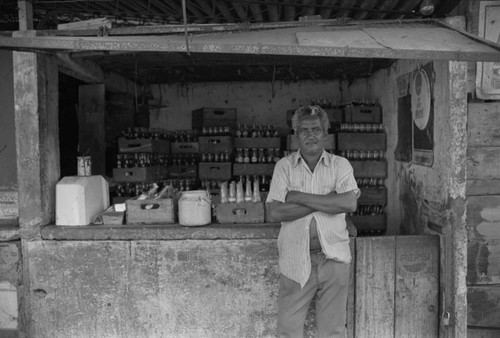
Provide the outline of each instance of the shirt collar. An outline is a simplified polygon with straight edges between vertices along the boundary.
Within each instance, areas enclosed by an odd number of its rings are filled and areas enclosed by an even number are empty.
[[[331,165],[331,159],[333,155],[329,153],[323,149],[323,150],[322,154],[318,162],[322,162],[324,165],[329,166]],[[299,149],[293,154],[292,161],[292,166],[295,167],[298,165],[300,160],[304,160],[301,154]]]

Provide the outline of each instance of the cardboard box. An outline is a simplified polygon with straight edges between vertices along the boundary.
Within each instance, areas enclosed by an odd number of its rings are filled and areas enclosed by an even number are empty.
[[[175,210],[175,204],[174,199],[154,199],[138,200],[134,198],[126,201],[126,220],[127,224],[152,224],[175,223],[176,219]]]
[[[232,178],[232,162],[199,162],[199,178],[202,179],[228,180]]]
[[[216,218],[218,223],[264,223],[265,220],[264,203],[262,202],[255,203],[251,202],[244,202],[242,203],[224,203],[216,205]]]
[[[147,153],[170,153],[170,141],[166,140],[156,140],[151,138],[145,139],[127,139],[123,137],[118,139],[119,152],[122,153],[140,152]]]
[[[163,166],[151,166],[149,167],[143,167],[121,168],[113,168],[113,180],[116,182],[143,182],[154,181],[162,179],[168,177],[168,171],[167,167]]]
[[[204,127],[212,127],[229,126],[234,129],[237,127],[237,113],[236,108],[203,108],[192,111],[192,129],[196,129],[200,130]]]

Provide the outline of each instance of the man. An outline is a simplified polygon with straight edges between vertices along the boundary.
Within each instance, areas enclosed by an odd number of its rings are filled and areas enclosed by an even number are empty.
[[[267,199],[269,220],[282,223],[278,240],[280,279],[280,286],[278,298],[278,337],[302,337],[306,313],[312,299],[316,294],[316,319],[319,337],[344,337],[345,333],[347,297],[351,256],[345,218],[345,213],[355,211],[360,193],[355,180],[352,167],[345,158],[333,155],[323,149],[329,126],[328,116],[325,111],[318,106],[305,106],[297,109],[292,119],[292,126],[298,138],[299,150],[280,160],[275,167],[269,193]]]

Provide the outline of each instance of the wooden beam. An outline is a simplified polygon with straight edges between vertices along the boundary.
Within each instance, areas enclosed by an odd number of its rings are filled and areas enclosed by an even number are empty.
[[[319,56],[330,57],[404,59],[445,60],[464,61],[497,61],[499,57],[500,47],[481,44],[471,44],[471,40],[466,37],[459,37],[456,32],[441,27],[441,32],[446,36],[450,36],[459,40],[441,44],[434,43],[433,48],[419,48],[409,43],[409,37],[394,37],[388,38],[383,32],[386,28],[375,31],[378,37],[391,45],[387,47],[374,43],[363,30],[351,30],[351,34],[359,35],[364,33],[366,41],[372,41],[370,46],[346,44],[333,38],[341,33],[335,31],[313,33],[300,28],[279,31],[243,32],[236,34],[214,35],[201,35],[191,36],[188,43],[190,52],[195,53],[217,53],[271,55]],[[138,52],[145,51],[168,52],[187,52],[185,37],[184,36],[114,37],[81,37],[77,38],[67,37],[0,37],[0,48],[20,50],[40,50],[121,51]],[[421,29],[421,33],[440,33],[439,29],[427,25]],[[414,42],[424,46],[424,41],[419,41],[419,35],[407,28],[404,33],[413,34]],[[398,27],[394,27],[394,33],[402,34]],[[370,30],[371,35],[375,34],[374,30]]]
[[[33,30],[34,26],[33,25],[33,11],[32,0],[18,0],[18,16],[19,30]]]
[[[89,60],[71,58],[67,53],[58,53],[57,56],[60,71],[65,74],[90,84],[96,84],[101,83],[105,84],[107,91],[121,93],[126,93],[135,95],[136,90],[142,93],[141,85],[138,84],[120,75],[113,72],[104,72],[99,65]]]

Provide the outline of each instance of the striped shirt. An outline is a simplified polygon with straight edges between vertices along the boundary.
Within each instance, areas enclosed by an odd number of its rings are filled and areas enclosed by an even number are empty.
[[[316,220],[319,239],[323,252],[327,258],[346,263],[351,261],[348,232],[345,219],[345,213],[337,214],[332,214],[316,211],[304,217],[291,221],[283,222],[278,237],[279,263],[280,272],[289,278],[297,282],[303,287],[308,280],[311,270],[311,266],[309,250],[310,238],[309,228],[312,218]],[[267,200],[268,203],[274,201],[285,202],[288,191],[298,191],[306,193],[325,195],[333,191],[340,193],[354,191],[358,198],[360,193],[355,180],[352,166],[345,158],[333,155],[324,150],[313,172],[309,168],[301,156],[299,150],[277,162],[275,167]]]

